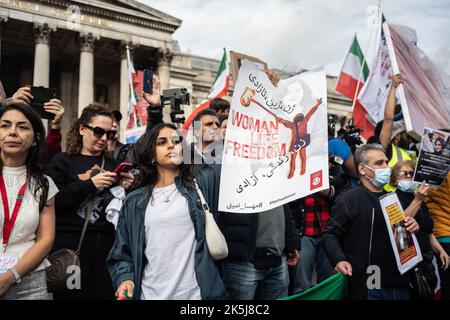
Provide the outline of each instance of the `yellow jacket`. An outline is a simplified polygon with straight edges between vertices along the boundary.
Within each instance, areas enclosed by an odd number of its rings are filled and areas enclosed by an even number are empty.
[[[441,185],[436,189],[429,189],[428,196],[425,201],[427,207],[429,211],[430,215],[433,220],[434,224],[433,234],[437,237],[450,237],[450,170],[446,177],[443,181]]]
[[[392,143],[391,143],[390,147],[392,148],[392,155],[390,160],[388,163],[388,167],[392,168],[398,161],[401,161],[412,160],[411,156],[410,156],[406,150],[397,146]]]

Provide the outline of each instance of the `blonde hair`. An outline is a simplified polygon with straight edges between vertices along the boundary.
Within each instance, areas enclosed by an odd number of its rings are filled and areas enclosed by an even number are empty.
[[[397,180],[397,176],[399,171],[402,166],[408,166],[412,168],[414,170],[416,163],[415,165],[415,161],[411,160],[404,160],[402,161],[398,161],[394,166],[392,169],[391,174],[389,185],[393,187],[395,187]]]

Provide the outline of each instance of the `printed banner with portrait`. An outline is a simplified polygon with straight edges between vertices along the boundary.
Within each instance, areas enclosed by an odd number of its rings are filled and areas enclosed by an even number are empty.
[[[400,274],[403,274],[422,261],[422,254],[415,235],[406,230],[405,223],[405,217],[403,209],[396,193],[388,193],[380,198],[380,202],[386,223],[392,247]]]
[[[434,129],[424,128],[423,134],[421,142],[421,147],[417,163],[413,180],[420,182],[424,181],[429,184],[436,186],[440,185],[446,176],[450,168],[450,133]]]

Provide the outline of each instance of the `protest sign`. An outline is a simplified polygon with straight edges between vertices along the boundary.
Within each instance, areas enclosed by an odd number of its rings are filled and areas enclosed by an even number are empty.
[[[424,181],[429,184],[439,186],[446,176],[450,168],[450,133],[448,133],[434,129],[424,128],[418,160],[416,166],[413,180],[420,182]]]
[[[232,78],[234,83],[238,82],[237,81],[239,70],[241,66],[243,60],[247,60],[256,63],[261,70],[268,69],[268,67],[267,63],[255,57],[254,57],[240,53],[234,51],[230,51],[231,73]]]
[[[444,73],[439,66],[435,65],[417,45],[418,39],[416,31],[406,26],[384,23],[383,28],[386,38],[393,69],[395,74],[400,73],[406,81],[398,87],[398,92],[407,131],[412,136],[418,141],[424,128],[447,128],[450,122],[450,92],[448,89],[450,86],[450,76]]]
[[[228,212],[251,213],[266,211],[307,195],[329,188],[328,165],[326,81],[324,70],[307,72],[279,82],[275,88],[267,76],[255,63],[244,60],[234,90],[224,146],[220,187],[219,210]]]
[[[389,235],[399,271],[403,274],[422,261],[422,255],[415,235],[406,230],[405,223],[405,216],[400,202],[396,193],[388,193],[380,198],[380,203],[386,223]]]

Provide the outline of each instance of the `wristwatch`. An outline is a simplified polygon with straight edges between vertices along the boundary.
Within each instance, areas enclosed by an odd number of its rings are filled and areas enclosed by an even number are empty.
[[[16,284],[20,284],[22,280],[21,276],[20,275],[15,269],[16,268],[11,268],[7,270],[9,271],[13,274],[15,278],[15,282]]]

